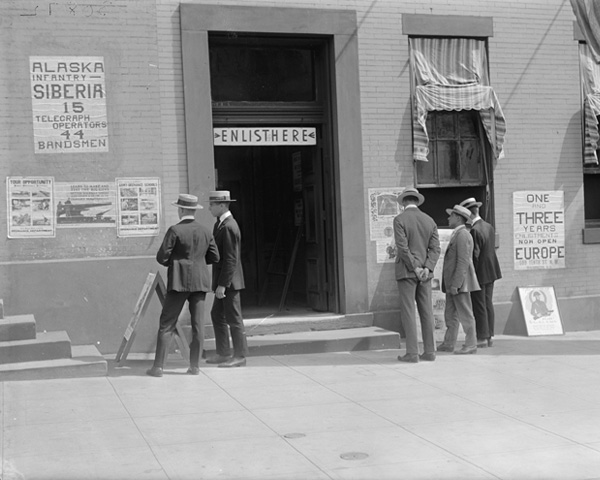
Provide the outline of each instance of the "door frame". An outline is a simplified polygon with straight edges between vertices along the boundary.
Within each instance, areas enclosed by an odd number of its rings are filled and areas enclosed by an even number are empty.
[[[358,67],[358,45],[356,11],[336,10],[186,4],[181,3],[180,12],[188,178],[188,190],[203,200],[207,200],[207,192],[215,188],[214,167],[212,109],[210,82],[208,32],[243,32],[261,34],[325,35],[331,39],[331,63],[333,167],[335,203],[335,225],[336,235],[338,303],[336,311],[343,314],[364,313],[368,311],[366,213],[365,191],[363,181],[362,140],[360,108],[360,89]]]

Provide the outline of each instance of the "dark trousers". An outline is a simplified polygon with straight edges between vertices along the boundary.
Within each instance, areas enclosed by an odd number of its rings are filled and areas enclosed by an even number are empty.
[[[481,291],[471,292],[471,298],[473,307],[473,311],[476,323],[477,339],[484,340],[494,336],[494,329],[495,317],[493,303],[493,296],[494,282],[484,284],[480,284]]]
[[[241,309],[240,291],[227,289],[225,293],[227,295],[222,299],[215,298],[211,312],[211,317],[215,336],[216,354],[224,356],[229,356],[231,352],[229,337],[229,332],[231,335],[235,357],[245,357],[247,352],[247,344]]]
[[[424,347],[424,353],[435,353],[434,322],[433,310],[431,296],[431,279],[423,283],[415,278],[405,278],[397,281],[399,295],[400,297],[400,320],[406,336],[406,354],[418,354],[418,337],[415,307],[415,300],[418,309]]]
[[[189,309],[191,317],[192,337],[190,345],[190,367],[199,367],[199,361],[200,353],[203,347],[204,339],[204,305],[206,292],[179,292],[172,290],[167,293],[163,306],[160,318],[154,367],[163,367],[169,346],[176,328],[178,318],[187,299],[189,303]]]

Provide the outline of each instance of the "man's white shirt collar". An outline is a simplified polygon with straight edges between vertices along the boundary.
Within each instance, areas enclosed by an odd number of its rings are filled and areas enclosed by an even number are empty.
[[[194,220],[195,218],[195,216],[193,215],[184,215],[186,216],[182,216],[180,220],[182,221],[185,220]]]
[[[219,218],[219,222],[222,222],[227,218],[232,215],[231,211],[226,211],[226,212],[222,214]]]

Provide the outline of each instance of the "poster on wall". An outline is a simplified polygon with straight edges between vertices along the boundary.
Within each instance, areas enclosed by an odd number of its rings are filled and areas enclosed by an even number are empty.
[[[520,191],[513,192],[514,226],[514,246],[513,253],[515,270],[552,269],[565,268],[564,196],[563,191]]]
[[[405,188],[398,187],[389,187],[385,188],[372,188],[368,189],[370,214],[369,216],[370,240],[376,241],[376,253],[377,263],[395,263],[395,243],[393,227],[393,221],[396,216],[401,213],[402,208],[396,200]]]
[[[553,287],[518,287],[519,296],[527,330],[528,336],[554,335],[561,335],[564,333],[554,289]]]
[[[56,207],[56,224],[58,228],[116,227],[116,190],[114,182],[56,182],[54,192]]]
[[[53,190],[53,177],[7,177],[8,238],[40,238],[55,237],[55,232]]]
[[[157,236],[159,232],[160,204],[160,180],[156,178],[116,178],[117,202],[117,237]]]
[[[75,153],[108,152],[108,126],[106,104],[104,57],[72,56],[30,56],[30,67],[34,144],[34,153]]]

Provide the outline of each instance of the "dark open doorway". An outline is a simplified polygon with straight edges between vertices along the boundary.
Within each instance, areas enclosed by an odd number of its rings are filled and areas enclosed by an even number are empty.
[[[230,207],[242,230],[242,260],[245,274],[246,288],[242,294],[244,308],[259,307],[264,311],[281,312],[306,309],[321,311],[331,311],[335,307],[330,304],[326,285],[334,284],[329,279],[327,265],[333,262],[326,246],[326,230],[324,224],[323,186],[321,173],[322,165],[319,146],[235,146],[237,147],[215,147],[215,163],[218,188],[231,191],[232,197],[238,200]]]

